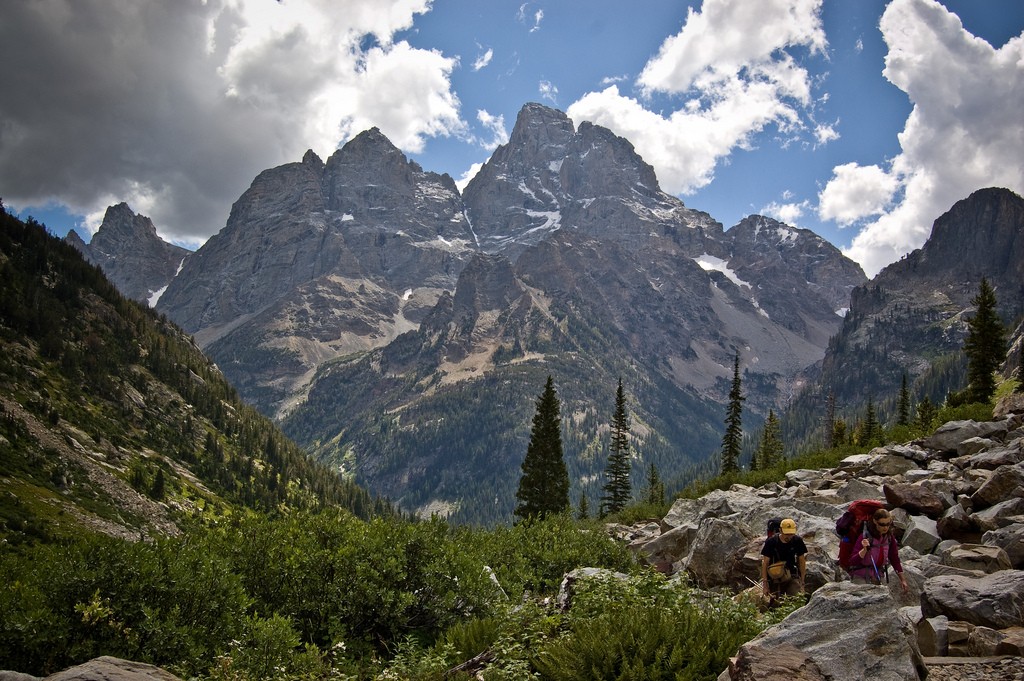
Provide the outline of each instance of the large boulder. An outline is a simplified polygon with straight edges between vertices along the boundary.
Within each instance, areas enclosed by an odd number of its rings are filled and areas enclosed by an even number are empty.
[[[952,575],[933,577],[925,582],[921,600],[922,611],[925,617],[944,615],[950,619],[998,629],[1024,625],[1024,570],[1005,570],[977,578]]]
[[[955,453],[960,445],[966,440],[977,437],[988,438],[999,438],[1006,435],[1009,429],[1007,420],[999,421],[979,422],[966,420],[948,422],[940,427],[930,436],[919,441],[920,446],[941,453]]]
[[[828,681],[829,677],[825,676],[811,657],[806,653],[791,645],[784,644],[775,646],[748,645],[741,648],[737,656],[731,660],[729,669],[719,679],[724,677],[733,681]]]
[[[1006,465],[998,467],[971,497],[974,509],[982,509],[1008,499],[1024,496],[1024,464],[1017,464],[1012,466]]]
[[[913,515],[908,518],[901,543],[905,547],[911,548],[922,555],[931,553],[938,544],[940,540],[936,521],[928,517],[919,515]]]
[[[902,483],[890,483],[883,485],[882,490],[886,500],[891,508],[903,508],[911,515],[924,515],[937,520],[945,510],[941,497],[927,488],[919,485]]]
[[[766,630],[742,647],[738,659],[756,648],[771,650],[786,646],[802,651],[828,679],[920,679],[926,675],[923,660],[917,647],[917,636],[913,626],[898,614],[899,607],[885,587],[870,585],[856,585],[849,582],[835,582],[824,586],[812,595],[807,605],[794,612],[779,624]]]
[[[131,661],[109,656],[102,656],[46,677],[44,681],[181,681],[180,678],[158,667],[152,665]],[[0,677],[15,681],[18,677],[3,676],[7,672],[0,672]]]
[[[742,577],[742,571],[738,564],[742,561],[745,548],[754,536],[733,522],[717,518],[707,518],[701,522],[689,553],[683,560],[681,565],[692,577],[697,585],[704,588],[727,586],[743,589],[749,586]]]
[[[1020,570],[1024,568],[1024,523],[1018,523],[987,532],[982,537],[982,544],[1001,547],[1007,554],[1013,568]]]
[[[1005,551],[998,546],[970,544],[961,544],[949,548],[941,553],[940,558],[944,564],[966,570],[977,570],[989,574],[1004,570],[1011,569],[1010,561]]]

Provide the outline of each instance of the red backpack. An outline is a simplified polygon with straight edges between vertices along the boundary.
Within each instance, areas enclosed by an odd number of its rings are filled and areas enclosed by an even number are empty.
[[[881,501],[872,499],[864,499],[851,502],[845,511],[837,521],[835,529],[836,533],[840,538],[839,559],[839,565],[849,572],[851,557],[854,552],[858,537],[868,529],[866,523],[870,520],[877,509],[885,507],[885,503]]]

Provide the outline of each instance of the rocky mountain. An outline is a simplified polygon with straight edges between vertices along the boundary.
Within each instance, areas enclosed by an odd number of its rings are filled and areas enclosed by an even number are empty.
[[[817,235],[757,216],[730,230],[660,190],[654,173],[626,140],[587,122],[578,127],[560,111],[530,103],[521,111],[512,134],[460,195],[450,177],[427,172],[406,158],[377,130],[363,132],[323,162],[310,151],[302,161],[263,172],[232,208],[226,227],[189,258],[157,306],[193,335],[245,398],[276,418],[304,447],[414,510],[462,513],[463,519],[507,519],[527,432],[533,398],[551,372],[564,401],[566,420],[582,430],[567,437],[578,494],[598,495],[604,455],[599,434],[618,375],[634,398],[637,475],[653,463],[668,477],[678,477],[717,451],[733,356],[738,352],[747,371],[751,424],[797,388],[803,369],[822,357],[828,337],[837,330],[851,290],[866,280],[859,268]]]
[[[125,202],[108,208],[100,227],[89,243],[85,243],[80,236],[72,229],[64,239],[79,250],[88,261],[99,266],[122,294],[135,300],[152,305],[176,274],[190,253],[187,249],[168,243],[160,238],[151,220],[147,217],[135,214]]]
[[[922,247],[882,270],[873,280],[853,290],[849,311],[825,355],[817,382],[793,404],[793,413],[816,411],[820,416],[823,396],[832,392],[840,409],[854,414],[873,396],[877,403],[898,393],[904,373],[916,401],[926,396],[935,404],[941,403],[949,391],[963,388],[965,361],[961,351],[981,279],[986,278],[995,290],[1001,316],[1008,327],[1008,339],[1024,314],[1024,199],[1007,189],[987,188],[959,201],[934,222],[930,237]]]
[[[178,533],[181,525],[193,518],[214,518],[246,508],[309,507],[333,503],[365,515],[388,507],[310,459],[268,420],[239,399],[236,392],[187,335],[151,309],[121,295],[97,267],[86,262],[72,246],[48,235],[40,224],[26,224],[0,210],[0,422],[0,542],[14,547],[24,542],[53,541],[89,531],[133,539]]]
[[[449,176],[426,172],[409,160],[375,128],[359,135],[324,162],[311,151],[300,161],[262,172],[233,206],[226,225],[188,260],[157,306],[196,338],[245,398],[269,414],[278,413],[297,397],[322,361],[382,346],[400,334],[416,327],[444,291],[453,289],[459,271],[472,251],[473,239],[457,188]]]

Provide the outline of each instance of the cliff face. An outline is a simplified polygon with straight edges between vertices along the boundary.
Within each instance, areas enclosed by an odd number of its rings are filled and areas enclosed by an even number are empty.
[[[926,243],[903,259],[886,267],[872,281],[853,289],[849,312],[825,354],[820,378],[814,389],[819,395],[833,393],[838,403],[852,409],[861,408],[872,394],[878,398],[898,393],[904,373],[916,401],[927,395],[933,403],[941,403],[948,391],[962,388],[963,360],[959,357],[982,277],[994,288],[1003,322],[1011,326],[1024,312],[1024,199],[1007,189],[982,189],[953,205],[949,211],[938,218]]]

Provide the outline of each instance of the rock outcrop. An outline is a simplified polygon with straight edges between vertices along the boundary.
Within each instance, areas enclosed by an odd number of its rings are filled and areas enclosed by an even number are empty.
[[[108,656],[103,656],[45,677],[37,677],[16,672],[0,671],[0,681],[181,681],[178,677],[158,667],[151,665]]]

